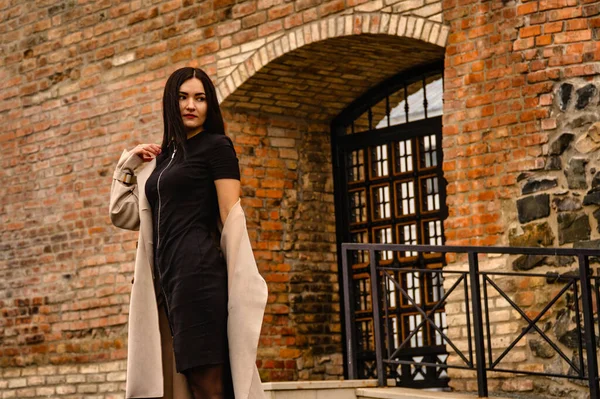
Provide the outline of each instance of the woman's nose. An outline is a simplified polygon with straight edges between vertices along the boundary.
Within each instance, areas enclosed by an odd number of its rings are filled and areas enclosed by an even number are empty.
[[[186,109],[192,110],[195,109],[194,101],[191,99],[189,99],[186,104]]]

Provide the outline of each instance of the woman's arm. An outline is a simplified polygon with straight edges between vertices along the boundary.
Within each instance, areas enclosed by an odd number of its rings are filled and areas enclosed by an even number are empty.
[[[138,202],[138,187],[135,173],[135,169],[144,162],[150,161],[156,154],[160,153],[160,147],[155,144],[142,144],[137,146],[131,151],[124,150],[113,175],[110,198],[109,212],[112,223],[117,227],[130,230],[138,230],[140,221],[139,217]]]
[[[215,183],[217,193],[220,216],[222,224],[225,224],[225,221],[229,213],[240,197],[240,181],[235,179],[217,179]]]

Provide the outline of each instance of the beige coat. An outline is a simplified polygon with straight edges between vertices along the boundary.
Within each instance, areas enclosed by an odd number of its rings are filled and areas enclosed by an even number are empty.
[[[171,338],[164,310],[157,307],[153,281],[152,213],[144,191],[145,183],[155,166],[155,161],[143,165],[142,160],[137,156],[124,151],[115,169],[110,198],[110,217],[115,226],[131,230],[139,230],[139,235],[130,303],[126,392],[126,398],[148,398],[191,399],[184,375],[176,373]],[[222,230],[221,245],[227,261],[228,277],[228,334],[230,358],[234,389],[236,399],[263,399],[264,394],[255,361],[258,343],[267,296],[267,287],[256,266],[246,227],[245,215],[238,201],[228,215]],[[119,180],[124,172],[137,176],[137,183],[126,184]]]

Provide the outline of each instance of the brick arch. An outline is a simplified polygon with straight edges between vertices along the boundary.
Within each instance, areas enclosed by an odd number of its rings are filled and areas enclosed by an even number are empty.
[[[258,48],[235,67],[229,75],[219,79],[216,86],[219,102],[222,103],[241,86],[269,63],[278,58],[295,50],[316,42],[342,37],[362,35],[385,35],[415,39],[436,46],[445,47],[450,28],[441,23],[426,18],[389,13],[377,12],[346,15],[338,15],[301,26]]]

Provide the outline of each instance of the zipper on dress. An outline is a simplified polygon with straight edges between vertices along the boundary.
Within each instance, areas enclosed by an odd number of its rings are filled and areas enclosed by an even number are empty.
[[[175,148],[172,155],[170,160],[166,167],[160,172],[157,182],[158,204],[157,231],[157,240],[156,251],[158,255],[160,245],[160,225],[161,205],[160,186],[160,182],[162,175],[168,168],[171,164],[173,160],[176,153],[177,149]],[[156,269],[159,273],[159,282],[161,286],[161,290],[165,301],[165,310],[170,331],[173,339],[173,331],[170,320],[169,313],[169,306],[168,299],[163,287],[162,280],[162,275],[160,271],[160,267],[157,265]]]

